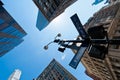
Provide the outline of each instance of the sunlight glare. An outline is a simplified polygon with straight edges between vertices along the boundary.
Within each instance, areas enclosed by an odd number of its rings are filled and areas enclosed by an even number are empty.
[[[61,15],[57,17],[53,20],[53,24],[55,24],[56,25],[61,23],[63,19],[63,16]]]

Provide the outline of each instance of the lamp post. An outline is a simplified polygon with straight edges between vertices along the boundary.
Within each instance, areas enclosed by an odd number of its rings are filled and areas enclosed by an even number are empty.
[[[81,23],[77,15],[78,14],[76,14],[72,16],[71,19],[73,22],[76,28],[79,33],[79,36],[83,39],[71,40],[63,40],[57,39],[55,38],[62,36],[59,34],[55,37],[54,41],[52,41],[45,46],[44,49],[48,49],[48,45],[52,43],[59,43],[57,44],[61,46],[58,49],[59,51],[64,52],[65,49],[68,48],[72,49],[73,48],[77,49],[77,52],[69,64],[69,65],[75,69],[76,69],[85,51],[88,49],[89,53],[88,54],[92,57],[100,59],[104,60],[102,59],[104,59],[106,54],[108,53],[108,49],[110,44],[113,45],[120,45],[120,39],[109,39],[108,37],[107,30],[106,32],[103,26],[104,25],[95,26],[91,28],[89,28],[87,32],[86,32]],[[73,46],[73,44],[78,44],[76,43],[81,43],[81,47],[80,45],[79,48],[77,46]],[[70,46],[70,43],[74,43],[72,44]],[[107,45],[107,47],[103,46],[106,45]]]
[[[59,41],[55,38],[60,37],[61,37],[61,34],[59,33],[55,36],[54,41],[52,41],[48,43],[48,44],[44,46],[44,49],[47,50],[49,45],[52,43],[56,42],[55,41]]]

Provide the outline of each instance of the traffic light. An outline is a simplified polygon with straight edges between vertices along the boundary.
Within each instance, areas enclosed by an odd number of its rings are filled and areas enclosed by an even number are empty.
[[[107,54],[107,48],[105,46],[97,45],[92,45],[90,49],[89,50],[89,56],[100,59],[104,60],[102,59],[104,59],[106,54]]]
[[[88,33],[92,40],[93,39],[104,39],[106,35],[105,36],[105,31],[103,26],[101,24],[100,26],[96,26],[92,27],[87,30]]]
[[[58,49],[58,51],[63,52],[65,51],[65,47],[60,46]]]

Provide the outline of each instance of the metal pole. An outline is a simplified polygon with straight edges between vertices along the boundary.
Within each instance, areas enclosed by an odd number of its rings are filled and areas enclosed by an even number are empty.
[[[113,39],[109,40],[99,39],[91,39],[90,41],[88,40],[60,40],[55,43],[59,43],[58,42],[60,43],[67,42],[80,43],[86,43],[84,42],[90,43],[101,44],[109,44],[107,43],[115,45],[120,45],[120,39]],[[87,42],[87,41],[88,41],[89,42]]]

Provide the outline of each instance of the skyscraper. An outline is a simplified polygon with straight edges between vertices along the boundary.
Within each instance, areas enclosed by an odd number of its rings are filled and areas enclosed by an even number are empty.
[[[16,69],[10,76],[8,79],[9,80],[20,80],[21,72],[19,69]]]
[[[3,4],[0,0],[0,56],[4,56],[3,55],[11,50],[22,42],[24,40],[22,38],[27,34],[21,27],[9,14],[5,9],[4,10]]]
[[[36,80],[77,80],[73,75],[68,72],[65,68],[54,59],[50,62],[50,63],[45,69],[38,77]]]
[[[95,80],[120,80],[120,46],[118,45],[110,45],[109,48],[108,54],[106,54],[106,56],[104,60],[99,59],[92,57],[89,56],[88,51],[86,51],[81,60],[82,64],[85,66],[86,70],[86,74],[91,77]],[[107,30],[108,36],[111,39],[120,39],[120,0],[111,0],[111,3],[103,7],[90,18],[84,26],[85,26],[86,30],[91,27],[102,25],[105,29],[106,32]],[[76,52],[74,49],[73,51],[76,53]]]
[[[78,0],[33,0],[35,4],[36,4],[39,9],[37,21],[36,25],[39,30],[41,30],[47,26],[51,21],[62,13],[63,13],[65,9],[76,1]]]

